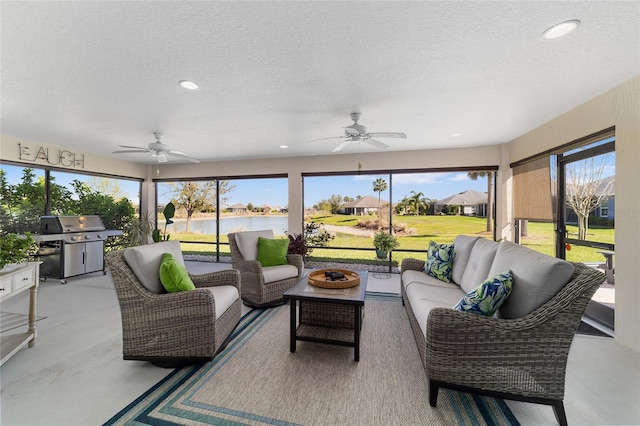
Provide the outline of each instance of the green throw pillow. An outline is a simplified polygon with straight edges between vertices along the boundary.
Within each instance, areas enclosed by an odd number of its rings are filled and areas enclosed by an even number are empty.
[[[284,265],[288,263],[286,257],[290,240],[287,238],[270,239],[261,237],[258,237],[258,250],[257,259],[263,267],[269,266]]]
[[[189,276],[188,272],[185,267],[181,265],[173,255],[169,253],[164,253],[162,259],[159,272],[161,282],[164,288],[170,293],[184,291],[195,290],[196,288]]]
[[[453,309],[465,312],[470,312],[482,315],[492,316],[507,298],[511,292],[513,281],[512,271],[510,270],[486,280],[473,290],[466,294]]]
[[[429,243],[424,272],[433,277],[445,282],[449,282],[451,277],[452,269],[452,265],[454,254],[454,248],[453,244],[438,244],[431,240]]]

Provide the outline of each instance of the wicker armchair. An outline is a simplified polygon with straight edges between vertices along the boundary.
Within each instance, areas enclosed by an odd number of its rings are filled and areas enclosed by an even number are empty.
[[[429,404],[435,408],[440,387],[500,398],[551,405],[560,424],[567,425],[563,402],[567,359],[572,341],[586,307],[592,296],[604,280],[604,274],[583,264],[574,263],[575,270],[569,282],[550,300],[526,316],[516,319],[501,319],[462,312],[447,308],[433,308],[428,315],[426,340],[412,312],[409,316],[424,367],[429,380]],[[423,268],[424,262],[416,261],[403,264],[405,268]],[[410,304],[406,302],[407,310],[411,309]]]
[[[123,360],[146,360],[163,367],[174,367],[211,361],[216,354],[226,346],[227,340],[239,322],[241,317],[240,288],[240,275],[238,271],[228,270],[199,275],[189,275],[197,290],[174,293],[167,293],[160,289],[158,273],[153,274],[153,269],[158,270],[162,253],[170,252],[182,262],[179,242],[169,242],[148,245],[107,253],[105,259],[112,276],[121,310],[123,338]],[[147,262],[132,262],[126,255],[126,250],[136,250],[151,260]],[[140,271],[140,266],[152,268],[143,277]],[[150,283],[159,287],[149,289]]]
[[[249,254],[248,258],[244,256],[236,237],[238,235],[255,237],[255,245],[257,250],[257,241],[258,236],[273,238],[273,231],[249,231],[240,233],[229,233],[228,236],[233,268],[239,270],[241,275],[241,296],[245,305],[255,308],[266,308],[284,304],[283,293],[298,282],[304,273],[304,264],[303,257],[298,254],[287,254],[288,265],[264,267],[256,260],[255,253]]]

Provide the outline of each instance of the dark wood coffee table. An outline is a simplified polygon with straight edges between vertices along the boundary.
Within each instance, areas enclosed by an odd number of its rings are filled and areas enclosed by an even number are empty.
[[[297,340],[354,347],[354,361],[358,362],[360,355],[360,336],[364,311],[364,305],[367,280],[367,271],[357,271],[360,276],[360,284],[355,287],[344,289],[323,289],[308,284],[308,275],[304,276],[296,285],[285,292],[283,298],[290,301],[290,352],[295,353]]]

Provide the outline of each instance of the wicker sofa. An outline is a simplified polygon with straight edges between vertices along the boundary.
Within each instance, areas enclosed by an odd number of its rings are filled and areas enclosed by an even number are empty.
[[[567,359],[572,340],[587,304],[598,287],[604,280],[604,274],[586,266],[554,258],[510,242],[499,243],[478,237],[458,236],[454,242],[454,257],[451,281],[446,283],[424,273],[425,260],[404,259],[401,265],[401,293],[428,380],[430,405],[436,407],[439,387],[501,398],[552,405],[559,424],[567,424],[563,402]],[[511,293],[495,315],[491,317],[451,309],[463,296],[486,279],[505,271],[510,269],[513,274],[513,285]]]

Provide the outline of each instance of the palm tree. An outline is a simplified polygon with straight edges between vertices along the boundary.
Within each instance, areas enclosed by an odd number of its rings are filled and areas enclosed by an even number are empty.
[[[387,188],[387,184],[385,180],[381,178],[377,178],[373,183],[373,191],[378,193],[378,202],[379,200],[378,210],[380,210],[380,200],[381,192],[386,191]]]
[[[409,203],[413,208],[414,212],[418,215],[422,212],[426,212],[430,205],[428,201],[424,196],[424,193],[420,192],[416,193],[415,191],[411,191],[409,198]]]
[[[494,171],[481,171],[479,172],[468,172],[468,177],[473,180],[477,180],[478,178],[487,177],[487,191],[488,195],[487,212],[487,225],[486,229],[489,233],[493,231],[493,217],[494,195],[493,185],[494,183]]]

